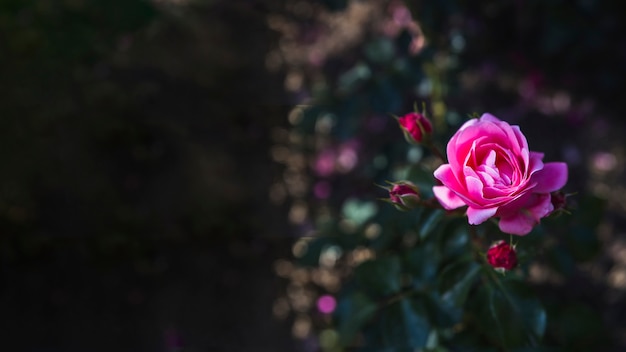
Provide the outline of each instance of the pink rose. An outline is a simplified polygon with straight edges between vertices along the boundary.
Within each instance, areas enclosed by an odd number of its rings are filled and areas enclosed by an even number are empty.
[[[418,144],[422,142],[426,136],[432,132],[432,124],[423,114],[412,112],[398,118],[398,122],[404,133],[407,140],[412,143]]]
[[[529,151],[527,141],[518,126],[512,126],[487,113],[479,119],[473,119],[467,122],[456,132],[447,145],[447,155],[449,163],[441,165],[434,173],[435,178],[441,181],[444,185],[433,187],[434,194],[444,208],[450,210],[467,205],[467,216],[470,224],[477,225],[492,217],[500,217],[499,228],[505,233],[520,235],[528,234],[539,221],[553,211],[550,192],[556,191],[565,185],[568,173],[566,164],[561,162],[542,163],[543,153]]]
[[[487,251],[486,256],[488,263],[495,269],[500,271],[504,271],[513,269],[517,264],[517,257],[516,253],[515,248],[511,246],[504,241],[500,241],[493,244]]]

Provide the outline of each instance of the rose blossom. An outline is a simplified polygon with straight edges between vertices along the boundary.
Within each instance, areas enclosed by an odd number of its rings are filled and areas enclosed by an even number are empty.
[[[530,151],[525,137],[517,126],[512,126],[485,112],[480,119],[472,119],[464,124],[449,141],[447,147],[448,164],[441,165],[434,173],[435,178],[441,181],[443,185],[433,187],[434,194],[444,208],[450,210],[467,205],[467,216],[470,224],[477,225],[492,217],[498,217],[500,230],[506,233],[520,235],[528,234],[540,219],[550,214],[554,208],[551,199],[550,193],[563,187],[567,180],[567,167],[565,163],[559,162],[543,163],[543,153]]]
[[[432,125],[430,121],[422,114],[416,112],[412,112],[398,118],[398,122],[404,133],[406,138],[409,142],[418,144],[422,142],[425,137],[432,132]]]
[[[488,250],[486,256],[488,262],[494,269],[503,271],[513,269],[517,264],[517,257],[516,253],[515,248],[511,246],[504,241],[500,241],[493,244]]]

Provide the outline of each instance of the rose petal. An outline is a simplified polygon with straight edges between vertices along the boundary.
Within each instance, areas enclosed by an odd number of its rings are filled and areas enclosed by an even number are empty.
[[[443,207],[447,210],[452,210],[466,205],[464,201],[453,192],[449,188],[445,186],[433,186],[433,192],[435,196]]]
[[[518,151],[519,150],[524,149],[528,149],[528,143],[526,138],[521,131],[522,130],[518,127],[520,126],[513,125],[515,126],[511,126],[511,128],[513,132],[516,143],[519,147]]]
[[[476,208],[468,207],[467,212],[468,220],[469,224],[476,225],[480,224],[487,220],[496,214],[498,207],[492,208],[478,209]]]
[[[549,193],[558,190],[564,186],[567,181],[568,173],[567,165],[562,162],[551,162],[549,163],[545,163],[543,169],[533,174],[532,181],[537,183],[533,190],[536,193]]]
[[[524,235],[528,234],[541,218],[546,216],[554,209],[550,201],[550,194],[543,194],[541,195],[534,195],[527,207],[521,209],[517,212],[510,216],[501,218],[499,225],[500,230],[505,233],[520,235]]]
[[[448,164],[441,164],[434,172],[434,177],[440,181],[446,186],[451,189],[459,193],[463,191],[464,187],[459,181],[459,176],[455,175],[452,167]]]
[[[480,201],[484,198],[483,193],[483,185],[479,178],[476,176],[467,176],[466,179],[466,183],[468,195],[472,200],[476,200]]]
[[[490,113],[483,113],[480,118],[480,121],[486,121],[495,122],[497,123],[502,121]]]
[[[523,212],[519,212],[514,215],[510,217],[506,218],[501,218],[499,223],[499,227],[502,232],[510,234],[519,235],[525,235],[529,233],[536,224],[535,220],[528,216]]]
[[[544,168],[544,164],[542,160],[544,156],[544,154],[542,153],[530,151],[530,157],[528,167],[528,171],[527,175],[532,175],[536,172]]]
[[[547,194],[534,194],[531,198],[531,202],[526,207],[526,209],[537,222],[542,218],[550,214],[554,209],[554,208],[551,202],[551,195],[546,193]]]
[[[434,172],[434,177],[440,181],[445,184],[449,184],[457,181],[450,164],[441,164]]]

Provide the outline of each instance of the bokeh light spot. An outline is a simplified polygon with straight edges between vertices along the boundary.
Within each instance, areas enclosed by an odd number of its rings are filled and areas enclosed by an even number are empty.
[[[319,336],[320,341],[320,345],[323,349],[327,350],[331,350],[332,349],[336,346],[338,342],[339,336],[336,330],[332,329],[326,329],[321,332]]]
[[[329,295],[324,295],[320,297],[319,297],[317,301],[317,307],[320,312],[326,314],[331,314],[336,308],[336,304],[337,306],[336,300],[333,296]]]
[[[292,329],[292,335],[297,338],[303,339],[307,337],[311,330],[311,321],[309,317],[305,315],[302,315],[295,319]]]
[[[423,155],[423,151],[422,148],[416,146],[410,148],[407,154],[407,158],[410,163],[418,163],[421,159]]]
[[[320,181],[315,184],[314,189],[314,193],[316,198],[321,199],[326,199],[330,196],[331,192],[331,187],[329,182],[325,181]]]
[[[612,153],[604,152],[599,152],[594,155],[592,160],[593,168],[598,171],[603,172],[607,172],[612,170],[616,167],[617,161],[616,157]]]

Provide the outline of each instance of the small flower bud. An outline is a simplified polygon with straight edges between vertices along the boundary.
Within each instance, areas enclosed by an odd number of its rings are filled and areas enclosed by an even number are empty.
[[[404,133],[405,137],[409,143],[418,144],[422,143],[425,139],[429,137],[432,131],[432,124],[422,113],[412,112],[398,118],[398,122]]]
[[[567,203],[567,195],[561,191],[551,192],[551,202],[554,208],[552,214],[557,214],[565,210]]]
[[[488,263],[496,270],[502,272],[513,269],[517,264],[517,257],[516,253],[515,248],[511,246],[504,241],[500,241],[493,244],[488,250],[486,255]]]
[[[394,183],[389,190],[389,201],[395,205],[399,210],[406,210],[414,208],[419,205],[420,199],[418,188],[410,182],[406,181],[400,181],[402,182]]]

